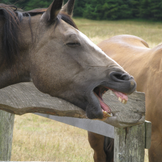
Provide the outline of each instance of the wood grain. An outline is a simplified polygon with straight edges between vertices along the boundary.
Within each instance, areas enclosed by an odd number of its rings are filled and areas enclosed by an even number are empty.
[[[49,96],[48,94],[45,94],[39,91],[33,84],[34,83],[20,83],[22,84],[17,84],[4,88],[0,90],[0,109],[19,115],[21,115],[27,113],[34,113],[34,112],[59,116],[73,117],[80,118],[87,118],[85,112],[86,111],[84,111],[78,107],[66,101],[59,98]],[[127,126],[135,125],[144,122],[145,108],[145,103],[144,99],[145,97],[143,93],[135,92],[133,94],[129,95],[128,103],[127,104],[123,104],[117,100],[117,97],[110,91],[108,91],[103,97],[104,101],[109,105],[113,114],[113,117],[108,118],[105,122],[118,127],[123,127],[124,125]]]

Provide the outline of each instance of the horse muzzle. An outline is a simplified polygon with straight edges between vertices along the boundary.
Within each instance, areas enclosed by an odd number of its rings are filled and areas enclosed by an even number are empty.
[[[87,117],[91,119],[93,119],[95,118],[103,120],[108,117],[112,117],[113,115],[112,111],[110,106],[104,102],[103,97],[103,96],[108,90],[113,92],[117,98],[117,101],[115,102],[119,102],[118,101],[124,104],[126,104],[128,100],[128,96],[126,95],[130,94],[135,91],[136,87],[136,83],[133,78],[133,77],[126,73],[118,72],[111,72],[108,79],[103,81],[90,92],[89,102],[86,108]]]

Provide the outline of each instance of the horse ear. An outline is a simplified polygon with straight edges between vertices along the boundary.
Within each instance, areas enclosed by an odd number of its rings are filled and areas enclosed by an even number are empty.
[[[64,0],[54,0],[52,4],[48,7],[47,11],[43,14],[43,19],[48,22],[52,22],[55,21],[56,18],[62,7],[63,1]]]
[[[63,7],[61,11],[66,13],[67,14],[72,17],[73,13],[74,6],[75,0],[68,0],[68,1]]]

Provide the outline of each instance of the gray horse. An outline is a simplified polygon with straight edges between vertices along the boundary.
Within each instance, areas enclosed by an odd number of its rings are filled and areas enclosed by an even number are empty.
[[[70,0],[62,7],[63,0],[54,0],[53,2],[46,11],[42,13],[38,10],[27,12],[19,12],[15,6],[0,4],[0,49],[1,53],[0,58],[0,88],[21,82],[27,82],[32,80],[35,86],[44,93],[47,93],[53,96],[61,98],[79,107],[85,111],[89,119],[104,119],[113,117],[110,107],[103,102],[102,95],[108,90],[113,91],[122,102],[126,102],[127,98],[126,94],[132,93],[136,89],[136,84],[132,76],[125,72],[122,67],[109,57],[98,47],[93,43],[82,33],[78,30],[72,19],[72,15],[74,4],[74,0]]]

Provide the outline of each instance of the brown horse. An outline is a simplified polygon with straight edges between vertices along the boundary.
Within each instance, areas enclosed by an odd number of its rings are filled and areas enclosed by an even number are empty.
[[[162,125],[161,127],[162,120],[161,97],[162,99],[161,83],[160,81],[162,77],[162,64],[161,60],[162,50],[162,43],[151,49],[146,42],[142,39],[138,37],[129,35],[119,35],[103,41],[97,45],[106,53],[106,54],[118,62],[125,69],[132,75],[133,75],[137,83],[137,91],[145,92],[146,100],[146,119],[152,122],[152,129],[151,146],[149,150],[149,162],[162,162]],[[95,152],[94,156],[96,162],[106,161],[106,156],[103,149],[104,141],[104,137],[99,135],[95,134],[89,132],[89,140]],[[105,148],[109,148],[109,154],[106,153],[109,157],[107,157],[107,161],[112,161],[113,140],[109,140],[108,144],[110,144]],[[104,159],[100,160],[101,157],[104,157]]]
[[[95,119],[93,118],[100,119],[111,117],[111,112],[109,108],[102,99],[102,94],[110,88],[119,98],[122,93],[125,93],[121,96],[132,93],[136,89],[136,84],[132,76],[125,72],[122,67],[109,57],[99,48],[94,44],[83,34],[77,28],[71,17],[74,5],[74,0],[70,0],[62,7],[63,0],[54,0],[53,2],[46,11],[35,10],[27,12],[18,11],[16,7],[3,4],[0,4],[0,52],[1,50],[0,59],[0,88],[21,82],[27,82],[32,80],[36,87],[43,92],[64,99],[69,102],[74,104],[82,109],[86,112],[88,118]],[[125,101],[125,98],[120,97]]]

